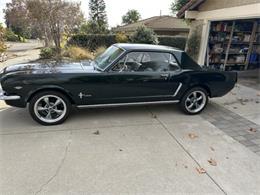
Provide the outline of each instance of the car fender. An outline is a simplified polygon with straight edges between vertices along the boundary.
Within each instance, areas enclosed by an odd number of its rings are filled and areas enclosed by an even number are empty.
[[[36,94],[42,91],[51,90],[58,91],[62,93],[68,97],[72,103],[75,103],[73,96],[69,91],[64,88],[60,86],[54,85],[43,85],[45,86],[41,86],[34,89],[29,92],[25,99],[26,102],[29,102],[32,97]]]

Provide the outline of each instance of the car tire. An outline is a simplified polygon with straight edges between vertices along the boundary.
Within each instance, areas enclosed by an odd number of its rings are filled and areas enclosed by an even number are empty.
[[[63,94],[59,92],[55,91],[42,91],[44,92],[40,92],[33,96],[29,103],[29,111],[32,118],[37,122],[41,124],[46,126],[62,124],[68,117],[70,113],[71,109],[71,103],[67,97]]]
[[[187,91],[183,96],[181,100],[180,105],[181,109],[187,114],[192,115],[198,114],[204,110],[208,102],[208,95],[207,91],[203,88],[199,87],[195,87]]]

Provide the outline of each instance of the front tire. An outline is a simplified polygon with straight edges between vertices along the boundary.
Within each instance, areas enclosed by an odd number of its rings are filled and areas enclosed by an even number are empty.
[[[30,114],[35,121],[41,124],[46,126],[62,124],[68,117],[71,109],[71,104],[69,100],[66,96],[59,92],[53,91],[43,91],[45,92],[40,92],[38,93],[34,96],[33,97],[29,103],[29,110]]]
[[[200,87],[196,87],[187,91],[182,98],[181,102],[180,103],[181,109],[187,114],[193,115],[198,114],[203,111],[206,106],[208,102],[208,94],[206,90]]]

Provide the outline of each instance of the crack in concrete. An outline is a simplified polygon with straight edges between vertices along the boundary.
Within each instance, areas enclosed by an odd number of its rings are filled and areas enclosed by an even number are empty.
[[[83,131],[99,129],[103,129],[117,127],[129,127],[142,125],[147,126],[153,125],[152,123],[149,122],[145,123],[136,124],[122,125],[113,125],[97,127],[83,128],[78,128],[70,127],[75,129],[71,130],[72,129],[64,129],[56,130],[52,129],[36,131],[25,132],[21,132],[5,133],[0,133],[0,135],[6,136],[15,135],[30,134],[47,133],[55,133],[60,132],[77,131]],[[154,123],[154,125],[161,125],[158,123]]]
[[[51,176],[45,183],[40,186],[39,190],[34,193],[34,195],[36,195],[40,193],[41,193],[41,192],[44,188],[45,187],[52,182],[59,173],[67,157],[68,151],[71,144],[72,131],[70,131],[70,133],[67,144],[65,148],[65,150],[64,155],[55,172],[54,175]]]
[[[152,111],[147,107],[148,112],[153,116],[155,116],[157,117],[152,117],[156,119],[163,128],[173,139],[183,150],[200,168],[201,166],[200,164],[192,155],[184,146],[177,138],[167,127]],[[225,191],[214,179],[207,171],[206,173],[205,173],[216,186],[226,195],[227,195],[227,191],[226,193]]]

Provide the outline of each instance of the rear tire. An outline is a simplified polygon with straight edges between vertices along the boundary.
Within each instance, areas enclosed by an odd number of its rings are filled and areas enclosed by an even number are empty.
[[[67,97],[63,94],[59,92],[55,91],[43,91],[45,92],[40,92],[38,93],[30,100],[29,105],[29,111],[32,118],[37,122],[41,124],[46,126],[62,124],[68,117],[71,109],[71,103]]]
[[[206,106],[208,102],[208,94],[206,90],[200,87],[196,87],[187,91],[182,98],[180,105],[181,109],[187,114],[193,115],[198,114],[203,111]]]

